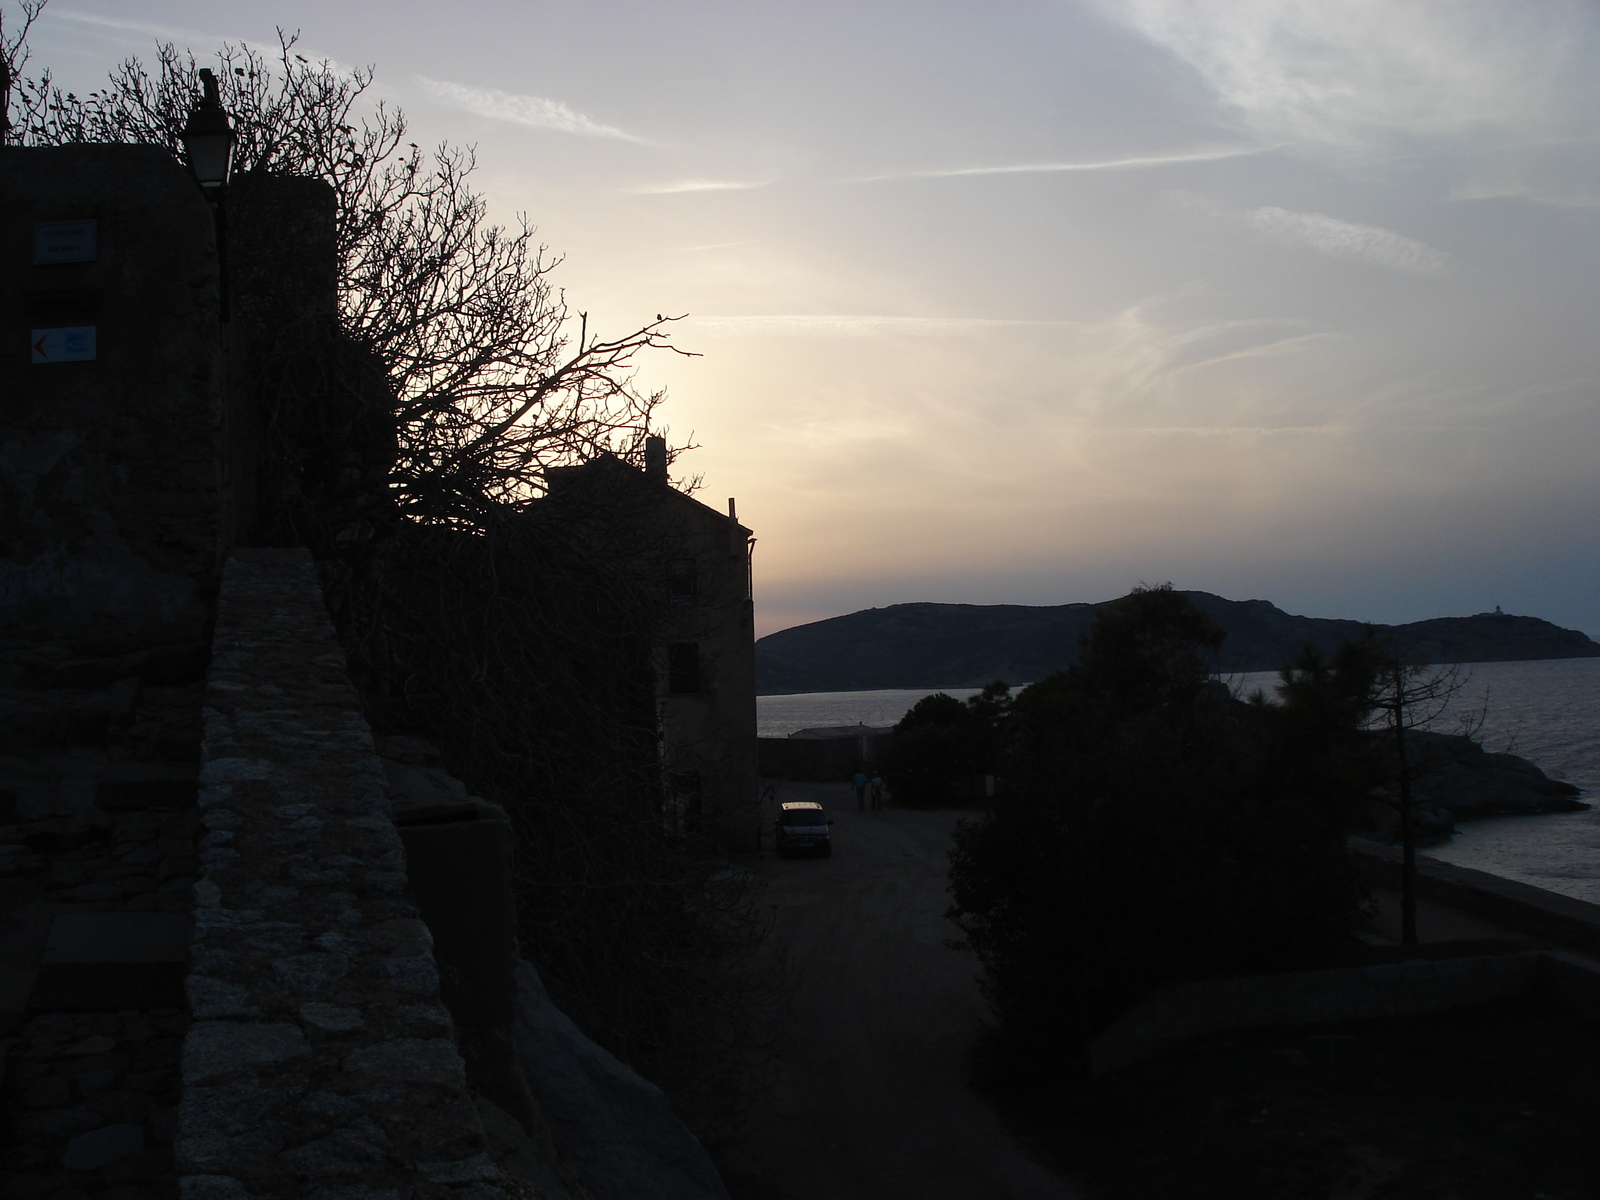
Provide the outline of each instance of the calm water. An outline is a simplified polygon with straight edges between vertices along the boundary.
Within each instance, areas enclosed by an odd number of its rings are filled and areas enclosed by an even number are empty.
[[[1600,658],[1479,664],[1464,668],[1471,676],[1457,701],[1435,728],[1451,732],[1454,715],[1487,706],[1480,738],[1488,750],[1518,753],[1552,775],[1584,789],[1583,801],[1600,806]],[[1427,853],[1460,865],[1478,868],[1600,904],[1600,807],[1586,812],[1486,819],[1464,823],[1456,837]],[[758,697],[759,732],[764,737],[785,736],[801,728],[862,723],[874,726],[894,725],[911,705],[934,688]],[[1243,693],[1276,684],[1275,673],[1252,673],[1231,678]],[[978,689],[942,689],[959,699],[974,695]]]

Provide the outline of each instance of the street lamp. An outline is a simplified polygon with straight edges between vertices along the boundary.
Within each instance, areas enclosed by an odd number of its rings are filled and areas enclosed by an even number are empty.
[[[202,68],[199,75],[204,90],[202,99],[191,109],[181,136],[190,169],[197,182],[209,192],[226,186],[230,174],[234,147],[237,139],[227,112],[222,106],[216,77],[210,69]]]
[[[198,73],[204,90],[202,98],[191,108],[181,135],[190,171],[205,195],[213,214],[217,253],[220,320],[227,324],[231,318],[227,263],[227,224],[224,203],[237,136],[221,103],[217,80],[212,70],[203,67]]]

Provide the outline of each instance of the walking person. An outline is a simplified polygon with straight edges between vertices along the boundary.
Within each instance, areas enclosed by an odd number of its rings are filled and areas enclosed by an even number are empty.
[[[884,782],[880,775],[875,772],[870,780],[871,807],[872,811],[881,811],[883,807],[883,794]]]
[[[853,784],[858,802],[858,811],[864,813],[866,809],[866,795],[868,780],[864,772],[858,770],[853,777]]]

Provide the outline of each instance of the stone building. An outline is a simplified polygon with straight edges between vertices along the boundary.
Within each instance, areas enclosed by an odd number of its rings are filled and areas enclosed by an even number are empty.
[[[733,499],[726,514],[669,485],[665,439],[650,437],[643,470],[607,454],[580,466],[550,469],[548,505],[580,505],[588,515],[602,510],[614,537],[637,562],[660,605],[652,655],[662,751],[663,786],[668,818],[678,829],[708,832],[732,848],[753,849],[759,845],[759,776],[757,757],[752,579],[753,532],[738,522]]]
[[[317,1195],[413,1196],[415,1200],[675,1196],[726,1200],[714,1167],[658,1091],[585,1037],[552,1003],[515,942],[506,815],[444,772],[436,749],[417,739],[373,739],[332,627],[317,572],[306,549],[260,549],[262,514],[315,505],[337,536],[360,536],[393,439],[376,414],[383,384],[358,360],[339,377],[348,412],[307,390],[297,410],[349,436],[318,470],[282,469],[271,440],[305,432],[264,429],[254,407],[288,361],[334,343],[331,194],[320,181],[241,177],[231,189],[226,280],[213,211],[183,167],[155,146],[0,147],[0,299],[10,323],[0,351],[0,1028],[6,1062],[0,1085],[0,1194],[278,1200]]]
[[[227,434],[226,365],[219,320],[219,281],[212,214],[195,185],[171,156],[155,147],[72,146],[0,153],[0,259],[12,332],[0,361],[0,391],[7,399],[0,420],[0,528],[0,639],[40,642],[65,638],[139,647],[198,643],[207,633],[212,600],[233,517],[221,448]]]

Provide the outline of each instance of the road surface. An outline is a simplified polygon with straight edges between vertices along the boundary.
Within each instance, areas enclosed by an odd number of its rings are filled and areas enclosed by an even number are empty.
[[[981,1031],[986,1010],[975,983],[976,961],[944,944],[957,930],[945,919],[947,848],[960,814],[895,810],[857,815],[853,792],[846,784],[784,784],[780,799],[820,800],[836,821],[830,859],[766,857],[768,903],[775,907],[773,945],[788,955],[795,985],[785,1053],[772,1111],[752,1149],[762,1168],[761,1195],[779,1200],[1065,1200],[1076,1193],[1037,1163],[1011,1138],[992,1109],[966,1085],[968,1052]]]

